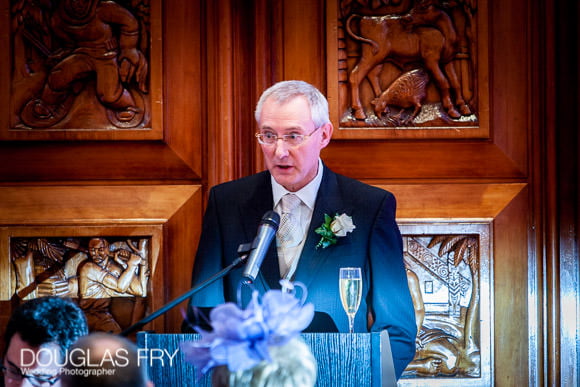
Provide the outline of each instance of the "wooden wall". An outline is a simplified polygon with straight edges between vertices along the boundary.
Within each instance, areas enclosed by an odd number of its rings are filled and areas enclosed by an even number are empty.
[[[8,268],[6,239],[15,235],[66,235],[72,233],[114,235],[151,235],[159,245],[158,265],[154,273],[151,309],[156,309],[189,289],[191,271],[208,187],[263,169],[261,155],[252,135],[256,129],[252,111],[260,92],[277,80],[300,79],[313,83],[326,93],[334,87],[329,80],[328,46],[329,1],[293,0],[282,1],[252,0],[189,1],[169,0],[156,2],[160,13],[151,18],[157,33],[151,37],[159,57],[151,71],[156,91],[154,124],[160,129],[158,138],[118,135],[86,134],[80,139],[46,133],[29,137],[8,131],[10,64],[7,57],[0,59],[0,132],[0,236],[0,268]],[[578,35],[572,15],[578,16],[577,4],[547,1],[531,6],[526,0],[481,1],[477,9],[487,12],[478,34],[488,42],[486,56],[479,61],[486,69],[488,135],[479,138],[335,139],[322,155],[332,170],[393,191],[398,199],[398,219],[401,224],[484,223],[491,229],[490,280],[491,379],[495,385],[554,385],[577,381],[578,297],[578,152],[577,117]],[[179,307],[153,323],[153,330],[178,333],[181,320]],[[9,48],[8,0],[0,1],[0,49]],[[3,328],[10,310],[7,291],[2,292],[0,324]],[[564,310],[575,303],[576,315]]]

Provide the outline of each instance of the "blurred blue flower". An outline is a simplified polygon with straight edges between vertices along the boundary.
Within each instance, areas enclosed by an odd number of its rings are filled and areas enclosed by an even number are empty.
[[[214,367],[227,364],[228,369],[233,372],[250,369],[262,361],[271,361],[268,346],[281,346],[299,335],[312,321],[314,314],[314,306],[310,303],[305,303],[307,291],[304,285],[298,282],[292,283],[287,280],[281,280],[282,290],[268,290],[261,299],[257,290],[253,290],[252,299],[244,310],[234,303],[228,302],[215,307],[210,314],[210,321],[213,331],[209,332],[197,327],[196,329],[201,335],[201,340],[180,343],[185,356],[185,360],[195,365],[202,373],[206,373]],[[301,287],[303,291],[302,299],[296,298],[296,286]]]

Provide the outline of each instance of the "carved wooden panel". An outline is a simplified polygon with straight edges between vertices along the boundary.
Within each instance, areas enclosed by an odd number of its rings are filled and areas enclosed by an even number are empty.
[[[202,212],[200,186],[159,185],[126,186],[31,187],[0,187],[0,283],[0,305],[5,310],[17,290],[21,297],[43,294],[77,295],[80,301],[86,298],[86,309],[109,310],[120,328],[128,327],[146,313],[150,313],[187,290],[190,286],[193,257],[199,235]],[[176,308],[151,323],[151,329],[161,332],[178,332],[182,319],[180,309]],[[110,246],[98,254],[107,255],[106,269],[112,271],[111,276],[91,263],[96,260],[90,249],[104,247],[93,244],[103,238]],[[90,282],[93,291],[82,292],[82,279],[85,273],[88,280],[96,274],[97,279]],[[133,272],[123,269],[124,265],[133,266]],[[121,283],[124,275],[129,283]],[[83,268],[93,268],[82,274]],[[26,294],[30,289],[37,292]],[[105,330],[110,330],[110,323]]]
[[[98,129],[84,124],[76,128],[66,129],[15,129],[11,127],[12,61],[11,5],[23,1],[0,0],[0,51],[6,55],[0,55],[0,177],[5,181],[33,182],[46,181],[181,181],[198,181],[202,176],[202,163],[206,157],[202,151],[205,126],[205,110],[203,84],[205,76],[201,69],[204,62],[203,47],[203,14],[200,1],[150,0],[149,18],[151,34],[149,56],[149,96],[151,103],[151,123],[149,127],[116,129]],[[72,141],[68,140],[108,140],[104,141]]]
[[[401,228],[404,238],[404,256],[407,269],[409,287],[413,298],[418,327],[416,342],[416,355],[403,374],[400,385],[416,386],[443,383],[458,385],[490,385],[492,380],[491,343],[492,301],[491,270],[490,223],[450,223],[424,224],[401,223]]]
[[[471,386],[493,385],[510,377],[523,381],[527,380],[525,365],[514,370],[515,365],[526,361],[529,352],[517,345],[525,345],[529,333],[526,328],[525,276],[528,270],[526,263],[526,220],[526,184],[465,184],[450,184],[393,184],[379,186],[394,193],[397,199],[397,219],[404,239],[404,256],[409,275],[409,285],[414,295],[418,320],[422,320],[423,331],[418,327],[417,355],[398,384],[408,386]],[[504,348],[519,348],[512,352]],[[500,335],[492,333],[505,332]]]
[[[431,138],[464,137],[488,137],[489,131],[486,53],[487,38],[478,34],[479,25],[487,22],[486,1],[471,1],[449,2],[437,0],[385,0],[381,1],[328,1],[328,95],[331,102],[331,115],[337,128],[336,137],[345,138],[427,137]]]
[[[111,131],[120,132],[112,138],[162,139],[160,99],[161,101],[161,61],[159,39],[152,39],[160,34],[160,0],[142,0],[138,1],[120,0],[103,2],[97,0],[77,1],[65,0],[56,2],[42,2],[12,1],[10,11],[10,69],[10,106],[8,126],[0,131],[1,138],[47,138],[47,130],[51,139],[111,138]],[[86,132],[109,133],[101,136]]]
[[[4,185],[21,183],[21,187],[0,188],[0,227],[13,232],[15,225],[48,227],[35,233],[17,234],[21,237],[53,236],[56,224],[71,226],[62,235],[75,235],[75,227],[100,224],[87,235],[128,236],[132,233],[115,229],[121,225],[150,223],[164,224],[164,264],[157,267],[159,278],[169,278],[165,300],[173,299],[189,287],[191,262],[201,221],[201,192],[215,183],[245,174],[253,167],[260,171],[261,155],[246,130],[254,124],[250,114],[259,93],[274,81],[301,78],[314,84],[329,96],[336,139],[323,152],[323,159],[334,171],[390,189],[398,199],[398,217],[419,222],[493,222],[493,238],[493,380],[486,385],[556,385],[575,372],[576,348],[577,324],[559,298],[577,291],[577,258],[562,249],[562,234],[571,227],[558,227],[557,207],[569,203],[554,190],[559,186],[572,197],[575,191],[556,179],[573,173],[575,123],[574,88],[570,88],[570,75],[577,72],[575,23],[578,14],[569,2],[490,1],[344,0],[242,1],[151,1],[150,95],[152,100],[152,129],[15,129],[11,127],[13,40],[12,7],[26,2],[17,0],[0,0],[0,73],[0,139],[25,141],[0,141],[0,176]],[[368,119],[355,128],[338,123],[350,107],[348,74],[360,60],[364,43],[348,35],[340,11],[349,8],[347,15],[403,17],[418,4],[440,6],[453,19],[446,6],[470,6],[475,25],[474,90],[462,90],[477,121],[464,126],[451,117],[444,126],[419,126],[425,105],[440,103],[440,92],[432,80],[427,83],[425,99],[416,117],[394,128],[394,120],[408,118],[414,110],[391,106],[373,126],[365,125],[376,113],[371,102],[375,97],[368,78],[360,81],[360,96]],[[203,184],[193,200],[179,208],[166,208],[175,198],[148,200],[147,192],[119,189],[139,203],[127,203],[118,196],[106,195],[114,187],[88,192],[94,184],[124,185],[143,181],[147,184]],[[466,378],[451,380],[439,376],[406,380],[405,384],[464,385]],[[381,94],[389,88],[397,66],[385,61],[379,78]],[[470,236],[480,233],[449,228],[424,230],[425,238],[451,233]],[[165,320],[165,331],[177,331],[182,316],[177,308]],[[0,271],[9,269],[8,246],[1,247]],[[0,301],[0,327],[7,321],[9,301]],[[55,139],[138,140],[134,141],[51,141]],[[361,19],[351,18],[352,32],[360,32]],[[155,62],[164,64],[163,75],[157,76]],[[568,262],[570,270],[558,269],[558,262]],[[158,134],[160,141],[138,141]],[[428,141],[390,141],[397,138]],[[155,131],[163,125],[163,137]]]
[[[125,236],[109,237],[99,236],[85,237],[71,236],[55,238],[50,237],[10,237],[10,280],[2,283],[9,285],[12,299],[22,300],[46,296],[57,296],[73,298],[85,313],[91,331],[118,332],[143,318],[149,308],[151,287],[150,277],[159,257],[158,240],[153,240],[153,236]]]

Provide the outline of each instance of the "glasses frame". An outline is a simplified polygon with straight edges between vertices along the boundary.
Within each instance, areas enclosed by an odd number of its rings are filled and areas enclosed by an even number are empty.
[[[264,134],[259,132],[255,133],[255,136],[260,145],[272,146],[278,142],[279,139],[289,144],[294,147],[298,146],[302,144],[309,138],[319,129],[323,126],[320,126],[316,128],[309,134],[286,134],[279,136],[276,134],[274,134],[274,140],[272,143],[268,143],[263,140],[262,137]],[[298,136],[302,138],[298,144],[292,144],[288,143],[290,136]]]
[[[32,385],[36,387],[41,387],[46,383],[52,386],[57,383],[60,379],[60,375],[51,376],[46,378],[40,376],[27,374],[23,373],[21,369],[12,365],[10,368],[0,364],[0,371],[6,376],[10,379],[19,382],[26,378],[30,383]]]

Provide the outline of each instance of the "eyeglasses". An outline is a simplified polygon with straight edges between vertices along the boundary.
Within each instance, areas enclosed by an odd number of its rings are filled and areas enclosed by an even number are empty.
[[[23,379],[27,379],[31,385],[37,387],[46,386],[47,384],[51,386],[57,383],[61,376],[57,375],[52,376],[46,375],[35,375],[24,373],[19,368],[10,366],[9,368],[2,365],[0,365],[0,369],[5,376],[7,380],[9,385],[12,383],[21,383]]]
[[[286,134],[279,136],[271,131],[266,131],[254,134],[256,137],[259,143],[265,145],[272,145],[278,142],[277,140],[281,139],[285,142],[291,146],[297,146],[301,144],[308,138],[314,134],[320,127],[316,127],[310,134],[304,134],[294,133]]]

